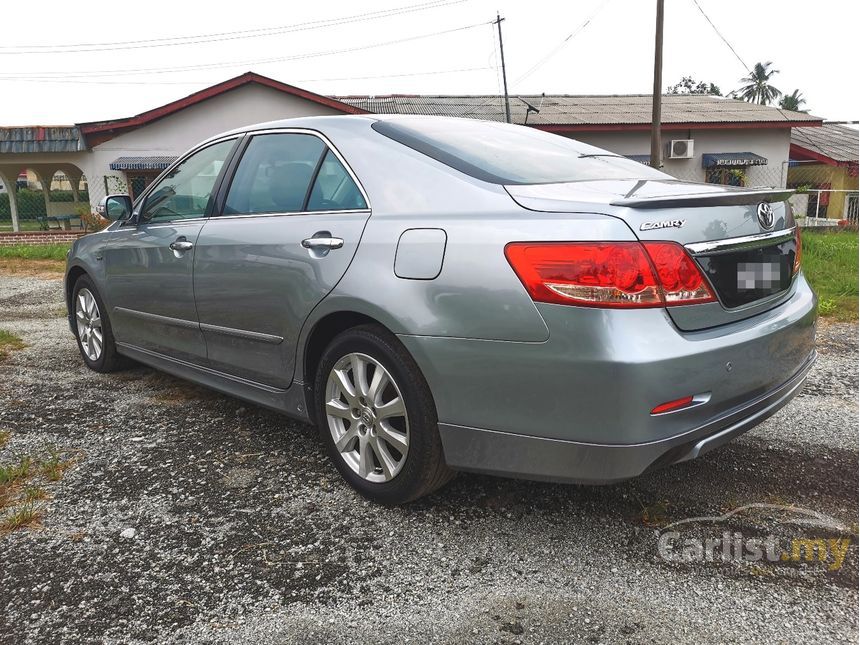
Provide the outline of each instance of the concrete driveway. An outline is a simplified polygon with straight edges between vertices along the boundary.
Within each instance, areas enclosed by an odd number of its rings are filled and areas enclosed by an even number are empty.
[[[819,360],[802,395],[765,424],[706,457],[618,485],[596,488],[542,484],[462,474],[436,495],[404,508],[384,509],[355,496],[326,461],[313,428],[144,368],[103,376],[85,370],[63,316],[60,280],[0,275],[0,328],[15,332],[29,345],[0,363],[0,429],[8,432],[0,457],[3,466],[28,456],[38,465],[52,458],[62,466],[56,480],[40,479],[48,498],[37,503],[40,523],[0,535],[0,643],[104,642],[251,643],[309,642],[654,643],[857,642],[858,364],[857,327],[849,324],[822,326]],[[831,571],[831,561],[667,561],[658,554],[658,538],[669,524],[690,517],[715,516],[750,504],[769,505],[762,511],[725,520],[732,535],[833,536],[835,528],[790,527],[787,507],[800,508],[852,529],[839,535],[851,541],[841,566]]]

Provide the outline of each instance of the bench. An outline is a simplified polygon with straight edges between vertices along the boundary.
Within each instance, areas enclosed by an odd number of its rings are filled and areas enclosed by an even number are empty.
[[[74,225],[81,229],[84,228],[83,222],[80,216],[76,214],[66,214],[64,215],[59,215],[47,216],[46,220],[48,228],[55,228],[65,230],[71,230],[72,226]],[[56,227],[51,225],[56,223]]]

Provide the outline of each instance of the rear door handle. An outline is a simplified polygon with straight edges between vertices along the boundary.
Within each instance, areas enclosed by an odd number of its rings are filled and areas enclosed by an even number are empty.
[[[185,252],[190,250],[194,247],[193,243],[185,240],[179,240],[172,242],[169,246],[169,248],[174,251],[181,252]]]
[[[301,245],[307,249],[338,249],[343,247],[345,241],[341,238],[333,237],[313,237],[302,240]]]

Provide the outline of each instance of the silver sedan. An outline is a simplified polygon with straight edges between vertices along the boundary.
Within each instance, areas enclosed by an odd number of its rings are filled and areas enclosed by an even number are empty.
[[[552,134],[506,124],[428,117],[365,116],[304,118],[257,125],[214,137],[183,155],[136,200],[109,195],[100,208],[113,222],[106,230],[78,239],[69,255],[66,283],[69,322],[87,366],[106,373],[134,360],[315,424],[342,476],[363,495],[386,504],[407,502],[438,489],[460,470],[557,481],[607,483],[698,456],[761,422],[797,394],[814,358],[816,300],[800,269],[800,239],[784,191],[750,190],[683,182],[631,160]]]

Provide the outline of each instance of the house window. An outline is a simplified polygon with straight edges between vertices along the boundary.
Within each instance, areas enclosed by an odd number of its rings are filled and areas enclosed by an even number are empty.
[[[858,193],[850,193],[846,195],[845,204],[845,214],[844,219],[846,219],[850,222],[855,225],[858,223]]]
[[[134,200],[149,186],[158,175],[160,171],[148,172],[143,172],[137,171],[133,173],[127,173],[129,182],[128,183],[132,200]]]
[[[707,168],[705,174],[707,183],[742,187],[746,185],[746,174],[744,168]]]

